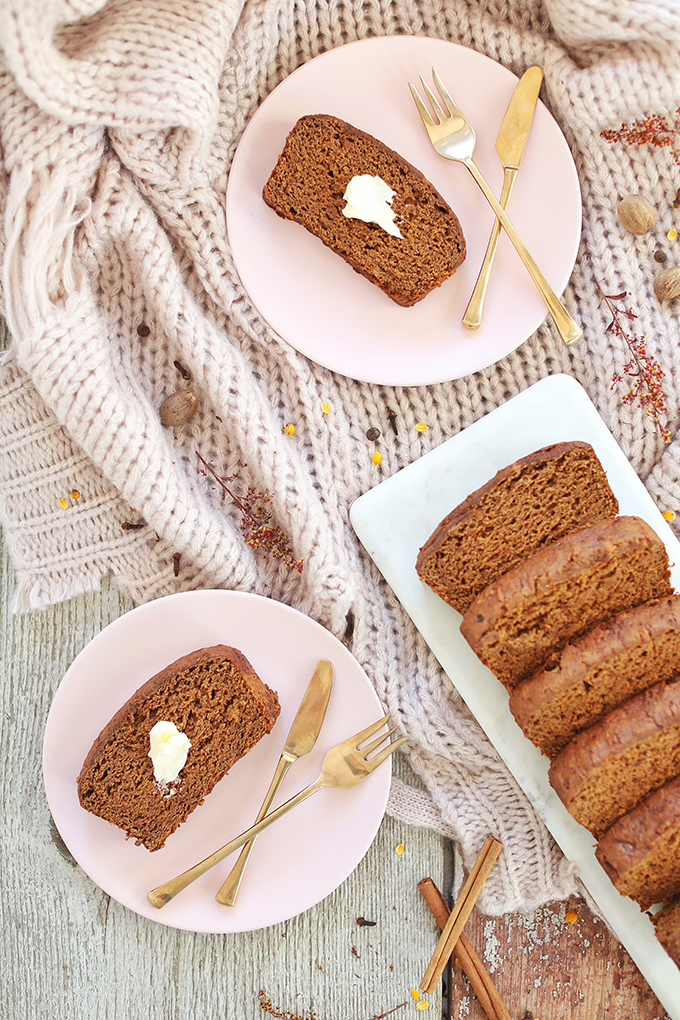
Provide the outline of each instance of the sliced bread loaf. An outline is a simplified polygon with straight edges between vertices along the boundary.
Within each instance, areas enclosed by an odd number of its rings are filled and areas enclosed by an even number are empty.
[[[675,899],[664,905],[663,909],[655,914],[652,920],[654,925],[656,937],[668,954],[679,967],[680,965],[680,899]]]
[[[620,817],[632,809],[646,796],[680,773],[680,679],[673,679],[659,683],[614,709],[595,724],[571,739],[552,763],[549,772],[550,783],[572,816],[598,838]]]
[[[281,710],[276,693],[264,684],[244,655],[234,648],[220,645],[198,650],[173,662],[140,687],[102,730],[89,751],[78,778],[78,795],[82,807],[126,831],[127,836],[152,851],[162,848],[166,840],[211,791],[217,782],[272,728]],[[191,742],[185,762],[176,781],[168,787],[156,780],[150,753],[150,730],[160,721],[169,721]]]
[[[609,485],[604,471],[592,447],[585,442],[573,441],[555,444],[536,451],[501,470],[487,483],[472,493],[443,519],[420,550],[416,563],[418,576],[458,612],[464,614],[475,597],[492,582],[541,548],[576,529],[618,514],[618,503]]]
[[[618,820],[599,840],[596,850],[596,857],[620,893],[634,899],[644,911],[654,904],[669,900],[680,891],[680,778],[676,778],[643,800],[638,806]]]
[[[465,259],[466,245],[458,218],[443,198],[419,171],[398,154],[370,135],[333,116],[317,113],[300,118],[289,134],[276,164],[263,189],[263,200],[280,216],[301,224],[399,305],[412,306],[451,276]],[[393,236],[376,223],[344,216],[345,192],[352,178],[364,175],[380,178],[394,193],[391,207],[400,236]]]
[[[543,548],[492,583],[474,599],[463,618],[460,631],[481,661],[510,689],[539,669],[569,641],[582,635],[626,609],[671,593],[668,558],[664,543],[641,518],[622,516],[579,529]]]
[[[656,683],[680,674],[680,596],[675,595],[650,602],[624,612],[580,638],[568,643],[544,668],[518,685],[510,694],[510,709],[526,736],[550,758],[554,758],[575,735],[591,726],[611,710]]]

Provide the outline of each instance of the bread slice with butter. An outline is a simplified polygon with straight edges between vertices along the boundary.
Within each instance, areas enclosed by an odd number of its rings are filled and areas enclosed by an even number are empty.
[[[317,113],[300,118],[289,134],[276,164],[263,189],[263,200],[280,216],[302,225],[395,302],[404,306],[414,305],[451,276],[466,258],[466,244],[458,218],[432,184],[405,159],[372,136],[333,116]],[[362,176],[370,176],[383,182],[393,194],[388,206],[396,234],[378,223],[348,216],[345,195],[351,180]]]

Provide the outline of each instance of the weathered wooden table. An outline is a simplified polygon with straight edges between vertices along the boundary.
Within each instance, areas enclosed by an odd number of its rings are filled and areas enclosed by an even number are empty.
[[[418,986],[437,941],[438,930],[416,886],[427,875],[450,896],[461,874],[451,847],[434,833],[385,819],[367,855],[347,881],[322,903],[288,922],[248,934],[208,935],[177,931],[135,915],[102,892],[73,861],[51,819],[42,783],[41,760],[43,734],[51,700],[71,661],[96,633],[132,606],[107,582],[99,593],[80,597],[43,611],[18,616],[9,612],[14,577],[4,547],[0,561],[0,678],[2,693],[3,798],[1,919],[2,933],[0,1017],[5,1020],[252,1020],[271,1016],[293,1020],[370,1020],[423,1015],[410,991]],[[490,973],[514,1020],[663,1020],[664,1011],[623,949],[580,900],[548,906],[529,915],[488,918],[474,912],[465,931]],[[427,1016],[450,1015],[458,1020],[480,1020],[485,1016],[456,965],[449,978],[428,998]],[[411,779],[406,762],[397,760],[394,773]]]

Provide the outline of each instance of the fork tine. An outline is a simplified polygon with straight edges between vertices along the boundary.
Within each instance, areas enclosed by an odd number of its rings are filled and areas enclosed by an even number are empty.
[[[424,105],[417,90],[413,84],[409,82],[408,84],[416,106],[421,117],[426,126],[435,127],[435,123],[431,116]]]
[[[421,76],[420,79],[424,90],[431,105],[434,110],[439,122],[447,121],[450,115],[448,111],[442,108],[442,104],[440,102]]]
[[[393,742],[365,763],[370,772],[384,761],[405,742],[408,738],[404,736]]]
[[[378,748],[384,741],[397,731],[398,727],[394,727],[385,733],[380,735],[370,744],[360,749],[365,760],[367,755]]]
[[[375,722],[358,733],[347,741],[357,746],[365,739],[375,734],[390,718],[390,713],[387,713],[383,718]]]
[[[451,114],[449,115],[463,117],[462,112],[453,100],[443,84],[435,68],[433,66],[432,71],[433,79],[442,99],[447,106]]]

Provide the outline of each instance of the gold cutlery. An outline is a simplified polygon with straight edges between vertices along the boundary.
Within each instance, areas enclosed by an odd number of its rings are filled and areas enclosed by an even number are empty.
[[[421,77],[421,82],[434,112],[435,120],[428,112],[416,88],[409,82],[409,88],[424,125],[436,152],[445,158],[460,162],[468,169],[495,213],[526,267],[543,298],[554,321],[563,342],[567,345],[573,345],[582,338],[583,332],[570,315],[550,286],[517,232],[510,218],[497,200],[473,159],[476,142],[475,132],[445,88],[434,67],[433,80],[441,98],[441,104]]]
[[[406,741],[404,736],[378,751],[380,745],[395,732],[396,727],[383,734],[366,746],[360,747],[363,742],[378,732],[389,719],[387,715],[325,753],[319,778],[244,832],[188,870],[150,891],[147,898],[154,907],[161,908],[192,882],[300,803],[324,787],[347,788],[355,786],[369,775]],[[378,752],[372,758],[367,757],[374,751]]]
[[[255,821],[259,822],[266,814],[288,770],[298,759],[311,751],[315,745],[325,717],[333,682],[333,665],[327,660],[320,660],[309,683],[289,732],[271,783]],[[236,899],[247,863],[255,841],[255,836],[244,845],[234,866],[215,897],[219,903],[232,906]]]
[[[498,132],[495,147],[504,171],[503,184],[499,204],[506,210],[530,130],[544,73],[540,67],[534,65],[526,71],[516,86]],[[497,217],[494,222],[483,262],[473,291],[462,319],[463,325],[470,329],[478,329],[481,323],[483,304],[501,230],[500,222]]]

